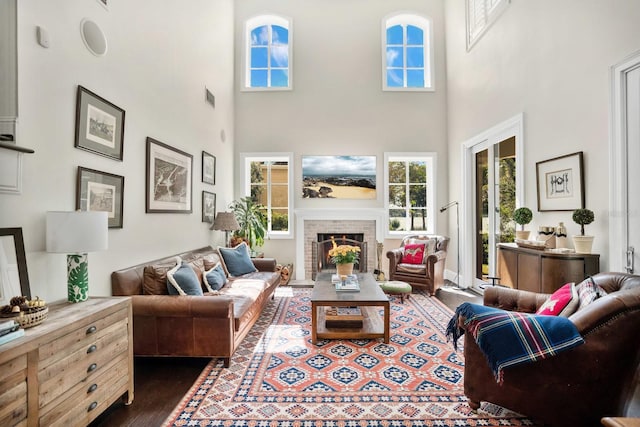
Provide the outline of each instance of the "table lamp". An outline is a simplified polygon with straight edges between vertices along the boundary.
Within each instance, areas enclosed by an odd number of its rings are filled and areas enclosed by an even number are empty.
[[[108,249],[108,212],[87,212],[83,211],[63,212],[51,212],[46,213],[46,251],[54,253],[67,253],[67,268],[68,280],[67,285],[69,302],[82,302],[88,298],[88,252],[100,251]]]
[[[229,246],[229,232],[232,231],[239,230],[240,227],[233,213],[231,212],[219,212],[216,216],[210,230],[218,230],[225,231],[225,244]]]

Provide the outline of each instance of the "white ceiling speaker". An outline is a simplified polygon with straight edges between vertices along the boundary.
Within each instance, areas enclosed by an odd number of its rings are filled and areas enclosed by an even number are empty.
[[[85,18],[81,21],[80,28],[82,40],[89,51],[96,56],[104,56],[107,51],[107,41],[102,29],[93,21]]]

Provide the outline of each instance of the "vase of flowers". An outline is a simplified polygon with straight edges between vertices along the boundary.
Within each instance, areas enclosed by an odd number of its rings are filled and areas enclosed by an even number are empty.
[[[359,254],[361,250],[359,246],[343,245],[337,245],[335,241],[332,241],[333,246],[328,253],[331,258],[331,260],[336,266],[337,274],[341,276],[343,275],[347,276],[353,273],[354,264],[359,263]]]

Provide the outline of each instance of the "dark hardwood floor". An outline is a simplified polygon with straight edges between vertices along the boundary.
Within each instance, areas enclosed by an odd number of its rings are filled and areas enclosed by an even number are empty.
[[[153,427],[160,426],[194,383],[210,359],[200,358],[135,358],[134,373],[134,399],[132,405],[126,406],[119,401],[114,404],[89,426],[93,427],[120,427],[124,426],[137,427]],[[447,286],[438,290],[435,296],[452,310],[465,301],[482,303],[482,297],[474,292]]]

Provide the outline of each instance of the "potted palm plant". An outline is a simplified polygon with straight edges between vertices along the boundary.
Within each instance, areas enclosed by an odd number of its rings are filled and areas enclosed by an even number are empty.
[[[581,235],[573,235],[574,246],[576,253],[591,253],[594,236],[589,235],[585,235],[585,230],[584,226],[593,222],[595,218],[593,211],[586,209],[578,209],[573,212],[572,217],[573,221],[581,226]]]
[[[516,230],[516,239],[527,240],[531,231],[524,230],[524,226],[532,221],[533,216],[532,212],[529,208],[525,207],[520,207],[514,211],[513,216],[514,221],[521,226],[521,230]]]
[[[230,209],[234,214],[239,225],[240,229],[234,232],[234,236],[236,243],[244,239],[252,250],[263,245],[266,232],[266,221],[262,209],[265,208],[250,197],[245,197],[231,202]]]

